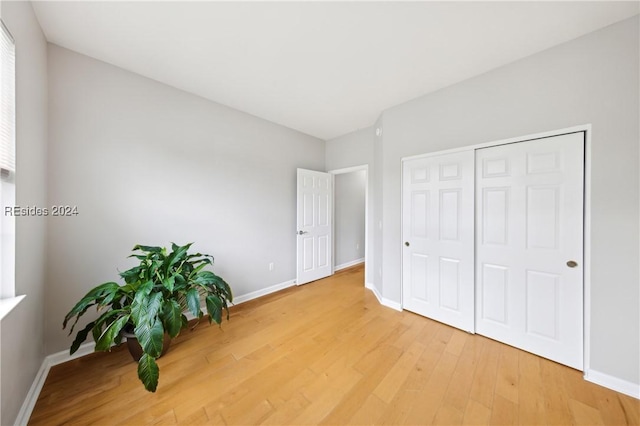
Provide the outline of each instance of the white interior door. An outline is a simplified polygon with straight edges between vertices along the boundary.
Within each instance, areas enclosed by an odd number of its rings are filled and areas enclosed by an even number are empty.
[[[476,227],[477,231],[476,248],[476,332],[555,361],[582,370],[583,364],[583,198],[584,134],[580,132],[530,141],[476,150]]]
[[[403,163],[403,297],[403,308],[469,332],[474,332],[474,151],[470,151],[409,160]]]
[[[332,176],[328,173],[314,171],[302,169],[297,169],[297,274],[296,283],[299,285],[325,277],[332,274],[332,202],[333,198],[332,191]]]

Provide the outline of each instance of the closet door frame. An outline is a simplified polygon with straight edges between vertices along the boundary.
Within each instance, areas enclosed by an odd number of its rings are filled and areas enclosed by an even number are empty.
[[[584,132],[585,150],[584,179],[584,227],[583,242],[584,267],[583,288],[584,292],[583,311],[583,371],[586,380],[590,369],[591,293],[591,153],[591,123],[577,126],[545,132],[494,141],[451,149],[411,156],[401,158],[401,170],[404,170],[404,162],[421,158],[455,153],[521,142],[579,132]],[[400,188],[401,194],[404,185],[401,179]],[[404,229],[403,222],[400,229]],[[401,212],[401,221],[403,216]]]

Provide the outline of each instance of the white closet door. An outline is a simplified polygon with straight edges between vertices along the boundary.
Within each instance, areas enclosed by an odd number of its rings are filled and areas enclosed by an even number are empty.
[[[476,332],[497,340],[581,370],[583,366],[583,198],[584,134],[580,132],[530,141],[476,150],[476,268]]]
[[[465,152],[408,160],[403,163],[403,308],[469,332],[474,332],[474,151]]]

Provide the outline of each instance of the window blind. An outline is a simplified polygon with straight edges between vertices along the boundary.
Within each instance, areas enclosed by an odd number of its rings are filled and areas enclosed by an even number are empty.
[[[15,44],[13,38],[4,24],[0,20],[0,76],[1,80],[0,85],[0,168],[4,172],[8,171],[15,172]]]

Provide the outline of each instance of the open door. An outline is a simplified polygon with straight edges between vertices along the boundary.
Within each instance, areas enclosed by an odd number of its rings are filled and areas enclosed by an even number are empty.
[[[300,285],[332,275],[332,203],[333,199],[332,190],[332,174],[302,169],[297,169],[297,265],[296,284]]]

